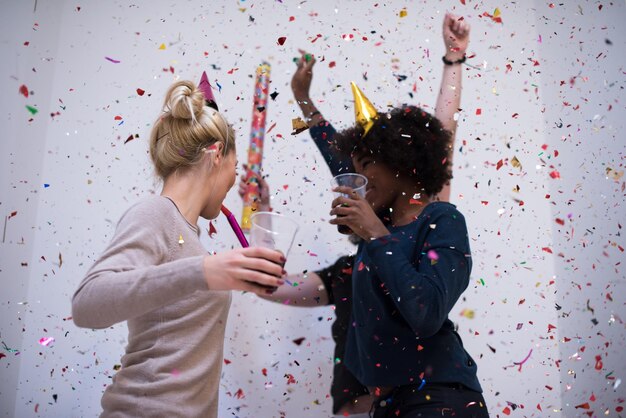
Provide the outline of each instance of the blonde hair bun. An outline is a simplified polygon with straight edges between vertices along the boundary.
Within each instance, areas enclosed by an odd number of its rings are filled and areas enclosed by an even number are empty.
[[[190,81],[178,81],[171,86],[166,95],[165,102],[165,111],[170,114],[173,118],[178,119],[195,120],[200,116],[203,111],[204,104],[204,97],[202,92]]]

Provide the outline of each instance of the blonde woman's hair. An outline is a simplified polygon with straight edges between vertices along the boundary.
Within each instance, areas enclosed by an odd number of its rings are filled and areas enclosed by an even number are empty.
[[[222,154],[226,155],[235,149],[235,139],[233,130],[221,113],[205,105],[203,93],[190,81],[178,81],[171,86],[166,95],[162,111],[163,113],[156,122],[152,130],[150,140],[150,155],[155,167],[156,174],[163,179],[178,170],[188,168],[197,163],[211,146],[218,143],[223,143]]]

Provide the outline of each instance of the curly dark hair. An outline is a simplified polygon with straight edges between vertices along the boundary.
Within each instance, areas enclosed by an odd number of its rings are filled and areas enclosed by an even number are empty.
[[[357,156],[371,155],[377,161],[398,172],[400,176],[408,177],[418,181],[427,195],[432,196],[437,194],[452,177],[449,159],[449,150],[451,146],[451,133],[444,129],[440,121],[429,113],[418,107],[412,106],[395,107],[390,113],[380,113],[371,130],[365,135],[362,127],[358,125],[348,128],[336,134],[334,140],[334,144],[339,153],[350,157]]]

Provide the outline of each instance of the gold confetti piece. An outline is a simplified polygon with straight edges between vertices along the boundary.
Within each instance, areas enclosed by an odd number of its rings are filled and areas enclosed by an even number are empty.
[[[184,240],[182,236],[182,235],[183,234],[179,235],[179,238],[178,243],[182,245],[183,243],[184,245]]]
[[[290,134],[292,135],[296,135],[308,129],[309,129],[309,127],[307,123],[299,117],[292,119],[292,128],[294,131]]]
[[[511,165],[515,168],[519,168],[521,171],[522,167],[522,166],[519,160],[518,160],[515,155],[511,160]]]
[[[620,171],[615,170],[610,167],[607,167],[606,170],[606,174],[607,178],[609,178],[613,180],[618,180],[622,178],[624,174],[624,170]]]
[[[470,309],[463,309],[460,314],[462,316],[469,319],[473,319],[475,316],[475,311]]]
[[[402,18],[406,17],[407,15],[408,14],[406,9],[402,9],[399,13],[399,17]]]
[[[166,49],[166,45],[163,43],[159,46],[159,50],[164,50]]]

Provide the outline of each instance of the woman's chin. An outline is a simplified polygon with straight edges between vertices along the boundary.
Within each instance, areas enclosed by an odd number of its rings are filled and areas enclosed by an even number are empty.
[[[213,210],[206,210],[201,213],[201,217],[202,217],[208,220],[212,220],[218,217],[220,213],[220,208]]]

